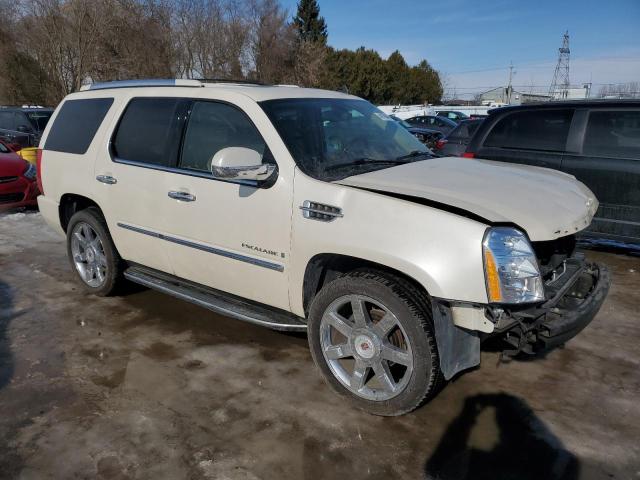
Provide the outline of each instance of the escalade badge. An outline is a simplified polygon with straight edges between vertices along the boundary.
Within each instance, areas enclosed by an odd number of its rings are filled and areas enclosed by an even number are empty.
[[[243,248],[246,248],[258,253],[262,253],[274,256],[280,256],[281,258],[285,258],[285,253],[281,252],[278,252],[270,249],[266,249],[261,247],[256,246],[247,244],[243,242],[242,245]]]

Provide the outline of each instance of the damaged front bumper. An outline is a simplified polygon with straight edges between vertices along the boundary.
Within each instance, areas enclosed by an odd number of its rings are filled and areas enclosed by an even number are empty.
[[[447,381],[460,371],[476,366],[480,363],[480,342],[492,338],[501,338],[507,343],[502,353],[513,356],[520,353],[535,354],[563,344],[575,336],[593,320],[604,302],[610,286],[610,276],[606,266],[587,262],[581,253],[574,254],[561,263],[545,282],[546,300],[541,304],[520,306],[498,306],[476,305],[466,309],[475,316],[465,315],[464,321],[457,317],[455,302],[434,298],[432,312],[440,359],[440,366]]]
[[[495,320],[495,327],[491,336],[501,335],[511,348],[506,350],[504,354],[513,355],[521,352],[529,354],[534,354],[563,344],[577,334],[591,322],[601,307],[607,295],[610,285],[610,276],[607,268],[599,264],[586,262],[580,254],[567,259],[554,277],[546,282],[545,286],[547,299],[544,303],[535,306],[515,309],[492,309],[488,312]]]

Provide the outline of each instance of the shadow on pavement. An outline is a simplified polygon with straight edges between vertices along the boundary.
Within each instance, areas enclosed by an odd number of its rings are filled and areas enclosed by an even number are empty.
[[[6,386],[10,381],[13,375],[14,369],[14,363],[10,345],[10,341],[8,337],[8,329],[12,320],[22,314],[14,312],[13,307],[13,295],[10,286],[0,279],[0,390]]]
[[[577,458],[565,449],[562,443],[521,399],[507,394],[500,393],[476,395],[467,399],[461,412],[448,427],[434,452],[425,465],[427,478],[447,480],[460,479],[517,479],[574,480],[579,477],[580,464]]]

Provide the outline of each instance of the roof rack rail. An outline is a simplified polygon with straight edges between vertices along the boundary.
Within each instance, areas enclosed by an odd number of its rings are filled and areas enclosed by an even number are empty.
[[[80,91],[109,89],[120,88],[145,87],[160,87],[165,86],[188,87],[202,87],[203,85],[201,81],[190,79],[138,79],[136,80],[121,80],[88,84],[81,87]]]
[[[196,80],[205,83],[221,83],[240,84],[257,85],[261,86],[265,86],[270,85],[256,80],[239,79],[217,78],[197,78]]]

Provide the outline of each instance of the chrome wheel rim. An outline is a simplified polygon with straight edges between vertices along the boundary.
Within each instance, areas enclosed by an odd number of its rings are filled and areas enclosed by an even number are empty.
[[[81,278],[88,285],[95,288],[100,287],[105,281],[107,273],[107,262],[103,244],[101,239],[95,230],[87,222],[80,222],[74,226],[71,237],[71,251],[73,260],[75,267]]]
[[[348,391],[362,398],[374,401],[384,401],[393,398],[401,393],[408,384],[414,369],[414,362],[410,341],[395,314],[378,301],[366,296],[358,295],[347,295],[337,299],[331,303],[324,313],[320,325],[320,340],[323,356],[332,373]]]

